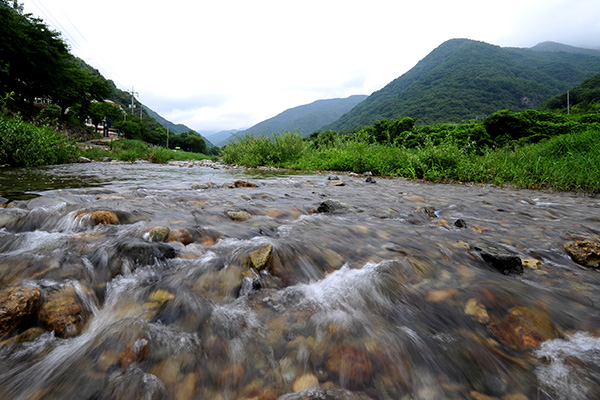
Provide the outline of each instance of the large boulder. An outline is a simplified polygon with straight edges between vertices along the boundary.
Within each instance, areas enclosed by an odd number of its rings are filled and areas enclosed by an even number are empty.
[[[24,319],[33,314],[37,306],[41,293],[36,287],[18,286],[0,291],[0,338],[5,336],[16,330]]]
[[[76,291],[74,287],[66,287],[48,295],[41,307],[38,316],[41,322],[46,329],[50,331],[54,331],[57,336],[68,338],[76,336],[80,333],[88,318],[88,314],[78,299]]]

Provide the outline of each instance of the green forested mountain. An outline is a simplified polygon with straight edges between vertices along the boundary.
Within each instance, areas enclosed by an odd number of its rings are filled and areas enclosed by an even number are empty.
[[[568,94],[569,96],[569,104],[575,111],[584,112],[600,112],[600,73],[593,77],[585,80],[580,84],[570,89]],[[553,110],[558,110],[567,108],[567,93],[566,91],[548,100],[542,105],[542,109]]]
[[[506,48],[466,39],[452,39],[442,44],[406,73],[371,95],[338,120],[323,128],[344,131],[356,129],[382,119],[416,118],[419,123],[452,122],[480,118],[502,109],[520,110],[539,107],[543,102],[594,75],[600,71],[600,51],[582,49],[551,43],[541,44],[531,49]]]
[[[187,132],[194,132],[194,130],[190,128],[183,124],[176,124],[166,119],[159,114],[148,107],[142,104],[142,106],[149,116],[156,120],[161,126],[167,129],[174,134],[179,134]],[[214,144],[209,141],[206,137],[203,137],[206,143],[207,147],[214,147]]]
[[[330,123],[336,120],[349,111],[360,102],[368,97],[365,95],[354,95],[347,98],[338,98],[334,99],[318,100],[312,103],[292,108],[282,112],[276,116],[259,123],[244,131],[237,134],[262,134],[269,135],[273,134],[278,135],[287,131],[299,132],[305,137],[318,130],[325,125]]]

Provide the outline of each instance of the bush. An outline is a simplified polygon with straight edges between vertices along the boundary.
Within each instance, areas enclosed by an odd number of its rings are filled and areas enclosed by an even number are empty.
[[[38,127],[24,122],[18,118],[14,118],[0,117],[0,164],[7,164],[14,167],[21,166],[37,166],[51,164],[58,164],[70,162],[76,160],[79,154],[76,148],[72,145],[62,136],[46,127]]]

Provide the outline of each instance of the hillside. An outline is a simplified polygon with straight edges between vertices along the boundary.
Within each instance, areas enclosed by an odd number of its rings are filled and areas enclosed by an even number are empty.
[[[289,109],[271,118],[259,123],[244,131],[235,135],[253,134],[278,135],[286,131],[295,132],[299,132],[305,137],[336,120],[349,111],[359,103],[368,97],[365,95],[354,95],[347,98],[341,98],[321,100]]]
[[[206,135],[206,138],[216,145],[217,147],[221,147],[227,144],[229,140],[235,137],[234,135],[243,130],[234,129],[230,130],[225,130],[217,132],[212,134]]]
[[[586,80],[569,90],[569,103],[571,107],[586,107],[586,111],[589,112],[589,108],[593,105],[597,107],[600,106],[600,73]],[[546,101],[542,106],[543,109],[554,110],[566,108],[567,100],[567,94],[566,91]]]
[[[341,131],[348,131],[372,124],[379,119],[397,119],[409,116],[417,119],[419,123],[453,122],[480,118],[502,109],[520,110],[537,107],[550,98],[594,75],[600,71],[600,51],[581,49],[551,43],[541,44],[532,49],[506,48],[467,39],[453,39],[443,43],[422,60],[413,68],[381,89],[375,92],[349,112],[325,128]]]
[[[142,104],[142,106],[149,116],[156,120],[161,126],[167,129],[172,133],[176,134],[180,134],[186,132],[195,131],[185,125],[181,124],[176,124],[172,122],[167,120],[159,114],[148,107]],[[205,137],[203,136],[206,143],[207,147],[215,147],[215,145]]]

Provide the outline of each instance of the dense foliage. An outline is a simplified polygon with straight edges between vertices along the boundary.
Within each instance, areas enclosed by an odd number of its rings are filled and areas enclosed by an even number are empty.
[[[0,115],[0,165],[8,165],[14,167],[23,166],[27,167],[51,164],[57,164],[71,162],[78,159],[78,150],[72,145],[61,135],[54,132],[47,127],[38,127],[28,123],[24,122],[18,118],[9,118]]]
[[[567,112],[568,108],[569,112],[578,113],[600,113],[600,73],[593,77],[585,80],[580,84],[570,89],[568,95],[569,108],[567,105],[567,91],[554,97],[547,101],[542,105],[542,109],[549,110]]]
[[[414,119],[381,120],[350,135],[343,135],[331,130],[313,134],[309,139],[303,141],[299,134],[287,133],[283,136],[270,138],[247,136],[223,148],[223,158],[225,162],[253,166],[266,165],[308,170],[332,170],[362,172],[369,171],[379,175],[431,180],[437,182],[460,181],[515,185],[523,187],[552,187],[564,190],[579,190],[600,193],[600,122],[587,122],[580,116],[568,116],[530,110],[515,113],[504,110],[495,113],[483,120],[460,124],[416,125]]]
[[[465,39],[453,39],[442,44],[409,71],[370,96],[334,123],[321,128],[342,131],[348,131],[372,124],[381,119],[397,119],[409,116],[424,124],[444,122],[460,122],[485,117],[500,109],[510,109],[514,111],[536,108],[544,101],[594,75],[600,70],[600,52],[573,48],[573,52],[535,50],[531,49],[505,48]]]

